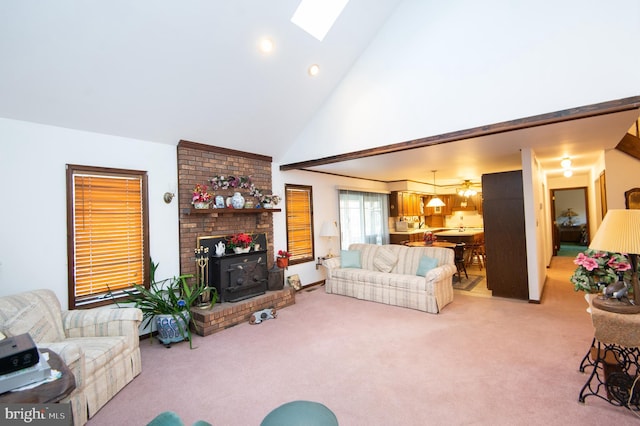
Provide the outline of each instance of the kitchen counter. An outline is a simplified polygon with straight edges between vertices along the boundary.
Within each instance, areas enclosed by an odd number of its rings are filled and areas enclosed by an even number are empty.
[[[484,230],[477,228],[473,228],[469,229],[465,229],[463,232],[458,229],[452,229],[439,231],[434,233],[438,241],[446,241],[454,243],[464,243],[468,245],[481,244],[484,240]]]
[[[429,229],[422,228],[422,229],[415,228],[405,231],[390,231],[390,234],[399,235],[410,235],[418,233],[423,233]]]
[[[434,232],[434,235],[439,238],[459,236],[466,237],[470,237],[484,234],[484,230],[476,229],[466,229],[462,231],[458,229],[452,230],[446,230]]]

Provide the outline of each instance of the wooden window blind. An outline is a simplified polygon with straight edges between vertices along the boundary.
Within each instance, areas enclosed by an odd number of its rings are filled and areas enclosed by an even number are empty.
[[[285,184],[287,235],[287,249],[291,254],[290,263],[293,264],[309,261],[314,259],[313,231],[312,186],[293,185]]]
[[[148,223],[146,211],[146,172],[106,170],[91,168],[85,169],[80,166],[68,166],[68,181],[71,196],[69,256],[69,271],[70,279],[69,300],[70,308],[98,302],[110,291],[118,294],[135,284],[148,285],[147,259]]]

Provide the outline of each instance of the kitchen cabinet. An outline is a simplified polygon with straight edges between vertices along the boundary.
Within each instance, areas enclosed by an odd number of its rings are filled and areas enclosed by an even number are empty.
[[[421,215],[420,210],[420,204],[421,198],[418,194],[404,191],[392,191],[389,197],[389,213],[390,217],[409,216],[417,216]]]
[[[453,211],[476,211],[480,214],[482,214],[482,193],[476,193],[478,194],[467,197],[464,197],[456,194],[451,196],[452,201],[451,203]]]
[[[455,195],[445,194],[438,197],[446,204],[441,209],[443,215],[451,215],[453,212],[453,204]]]
[[[485,240],[487,286],[494,296],[529,300],[527,257],[524,214],[524,201],[522,177],[522,171],[514,171],[482,175],[484,224]]]

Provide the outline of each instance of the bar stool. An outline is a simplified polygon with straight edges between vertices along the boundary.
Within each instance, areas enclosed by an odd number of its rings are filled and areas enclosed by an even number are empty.
[[[465,243],[458,243],[454,248],[454,259],[457,270],[458,279],[461,281],[461,272],[465,272],[465,276],[468,280],[468,276],[465,264],[465,258],[464,254],[465,250]]]
[[[477,258],[478,265],[480,270],[482,270],[486,262],[486,256],[485,251],[484,242],[478,242],[468,246],[467,249],[468,253],[467,258],[467,266],[471,266]]]

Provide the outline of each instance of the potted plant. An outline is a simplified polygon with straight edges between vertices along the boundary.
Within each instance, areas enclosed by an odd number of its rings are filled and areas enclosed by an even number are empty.
[[[281,268],[287,268],[289,263],[289,258],[291,257],[291,253],[285,250],[279,250],[277,256],[276,262],[278,267]]]
[[[158,281],[155,280],[155,272],[159,264],[150,261],[150,288],[148,289],[141,285],[133,284],[134,290],[124,290],[128,297],[143,314],[143,326],[147,327],[154,319],[158,333],[158,339],[169,348],[171,343],[188,339],[191,350],[193,349],[191,331],[189,326],[192,321],[190,311],[204,292],[212,291],[209,307],[213,306],[218,299],[217,290],[202,283],[190,284],[186,281],[193,275],[182,275]]]
[[[239,233],[231,236],[227,241],[227,247],[231,248],[235,253],[248,253],[255,244],[251,235],[244,233]]]
[[[207,191],[208,187],[205,185],[197,184],[194,189],[192,193],[192,205],[197,209],[204,209],[208,208],[212,198],[211,195]]]
[[[574,291],[582,291],[593,294],[602,292],[605,287],[610,284],[616,282],[621,278],[629,278],[631,270],[631,266],[628,260],[624,254],[587,249],[586,251],[577,255],[573,262],[578,266],[570,279],[574,286]]]

